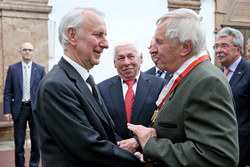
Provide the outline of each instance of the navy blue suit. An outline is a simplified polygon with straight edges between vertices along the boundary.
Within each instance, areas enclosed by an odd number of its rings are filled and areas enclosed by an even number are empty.
[[[24,106],[22,102],[23,92],[23,82],[22,62],[17,63],[9,66],[7,74],[4,92],[4,114],[12,114],[12,118],[14,121],[14,128],[15,150],[15,156],[16,166],[24,166],[24,153],[23,149],[25,138],[27,121],[29,122],[30,134],[32,145],[31,157],[30,162],[30,166],[38,166],[40,158],[38,139],[33,117],[32,112],[35,102],[36,94],[38,86],[43,77],[44,77],[45,73],[44,67],[32,62],[30,79],[30,105]]]
[[[149,126],[151,122],[152,115],[157,107],[155,103],[158,98],[159,94],[166,82],[164,79],[155,76],[144,74],[146,73],[141,72],[137,85],[137,89],[136,89],[134,102],[132,110],[131,121],[132,124],[140,124],[145,126]],[[124,101],[123,92],[121,82],[121,78],[117,75],[102,82],[98,84],[98,88],[104,101],[109,113],[115,124],[115,131],[118,135],[117,140],[127,139],[133,137],[133,134],[127,128],[127,120]]]
[[[156,67],[153,67],[148,70],[144,72],[147,74],[156,76],[154,75],[156,75]],[[167,82],[168,81],[170,77],[171,73],[167,72],[164,78]]]
[[[236,105],[236,112],[238,125],[239,133],[239,139],[240,155],[239,166],[243,166],[250,165],[250,112],[250,62],[242,58],[229,82],[230,85],[232,90],[233,95]]]

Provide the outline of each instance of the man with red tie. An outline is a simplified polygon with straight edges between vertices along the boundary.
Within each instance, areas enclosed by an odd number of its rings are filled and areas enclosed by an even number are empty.
[[[139,49],[138,44],[133,40],[128,38],[124,38],[117,41],[115,45],[114,62],[115,68],[117,69],[118,75],[110,78],[97,85],[109,112],[115,124],[115,129],[117,136],[118,145],[123,148],[133,153],[139,148],[139,143],[137,138],[127,128],[127,123],[130,122],[134,124],[140,124],[145,126],[149,126],[151,122],[151,118],[156,108],[156,104],[155,103],[161,90],[166,82],[164,79],[151,75],[148,75],[140,71],[140,67],[143,61],[143,56]]]

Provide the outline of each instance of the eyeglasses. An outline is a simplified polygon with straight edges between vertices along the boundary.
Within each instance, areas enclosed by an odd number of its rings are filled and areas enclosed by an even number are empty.
[[[220,45],[216,44],[212,47],[214,48],[212,49],[217,50],[220,48],[224,50],[228,49],[230,47],[237,47],[235,46],[229,46],[228,44],[224,43]]]
[[[20,51],[28,52],[26,51],[32,52],[34,50],[32,49],[27,49],[23,48],[25,49],[20,48]]]

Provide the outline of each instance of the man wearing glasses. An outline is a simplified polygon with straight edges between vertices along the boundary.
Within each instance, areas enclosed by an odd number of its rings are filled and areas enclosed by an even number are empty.
[[[45,68],[31,61],[34,53],[33,46],[30,42],[24,42],[20,48],[19,52],[22,57],[22,61],[12,65],[10,65],[7,74],[4,92],[4,113],[6,121],[10,121],[14,120],[14,129],[15,151],[15,163],[16,167],[24,167],[25,162],[24,153],[24,148],[26,129],[27,122],[29,123],[31,144],[31,154],[29,167],[38,167],[40,159],[39,145],[38,141],[38,137],[32,112],[35,103],[35,99],[38,86],[40,82],[45,75]]]
[[[244,38],[241,32],[233,28],[225,27],[216,35],[216,42],[214,46],[215,53],[219,61],[222,65],[221,69],[226,76],[232,89],[233,94],[236,106],[236,112],[238,125],[239,145],[240,152],[239,167],[250,166],[250,161],[249,157],[250,153],[250,63],[241,56],[242,52]]]

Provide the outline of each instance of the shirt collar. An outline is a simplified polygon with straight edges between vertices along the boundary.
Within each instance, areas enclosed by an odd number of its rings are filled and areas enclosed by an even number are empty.
[[[139,71],[138,75],[135,77],[136,82],[137,82],[141,72]],[[126,82],[120,77],[121,78],[121,82],[122,84]]]
[[[32,65],[32,61],[27,64],[24,62],[25,61],[21,61],[22,63],[22,68],[23,68],[27,65],[28,65],[29,69]]]
[[[230,71],[234,72],[236,69],[242,58],[240,55],[238,59],[235,59],[237,60],[233,62],[228,68]],[[225,67],[224,68],[225,70]]]
[[[64,55],[63,54],[63,58],[74,67],[84,80],[85,82],[89,76],[89,74],[87,70],[74,61],[68,57]]]

